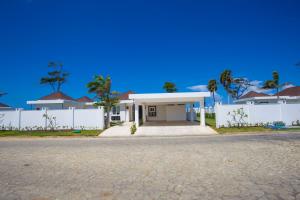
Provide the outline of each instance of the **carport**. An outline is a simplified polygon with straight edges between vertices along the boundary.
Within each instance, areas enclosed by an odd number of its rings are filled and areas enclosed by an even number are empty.
[[[195,126],[195,116],[193,110],[193,105],[198,102],[200,106],[200,123],[197,124],[198,126],[205,127],[205,111],[204,106],[205,98],[210,96],[210,92],[183,92],[181,93],[162,93],[140,94],[130,94],[129,99],[133,100],[135,109],[134,115],[136,126],[139,126],[140,124],[144,124],[144,126],[151,126],[151,124],[155,124],[155,126],[180,126],[180,124],[184,124],[184,126],[189,126],[187,125]],[[188,107],[191,112],[187,112],[186,109]]]

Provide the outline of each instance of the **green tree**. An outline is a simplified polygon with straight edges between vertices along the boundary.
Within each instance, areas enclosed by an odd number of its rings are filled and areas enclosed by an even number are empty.
[[[54,92],[58,92],[61,90],[61,86],[66,82],[67,78],[69,75],[70,74],[64,71],[63,70],[63,64],[61,63],[53,62],[49,62],[48,65],[48,67],[50,67],[54,70],[49,72],[48,71],[48,76],[40,78],[40,84],[46,84],[50,85],[53,91]]]
[[[177,91],[176,85],[174,83],[170,82],[165,82],[163,86],[163,88],[166,92],[171,93],[173,93]]]
[[[265,89],[275,89],[276,91],[277,96],[277,100],[279,100],[279,94],[278,94],[281,87],[283,87],[283,86],[288,84],[289,83],[280,84],[279,81],[279,73],[277,71],[273,71],[272,76],[272,80],[266,80],[264,83],[262,88]]]
[[[250,82],[247,78],[241,77],[234,78],[231,70],[225,70],[221,73],[220,78],[220,82],[223,86],[225,90],[228,94],[230,96],[234,99],[239,99],[247,90],[252,84]]]
[[[104,77],[100,75],[96,75],[93,80],[87,84],[88,92],[90,93],[94,93],[97,100],[97,102],[93,105],[98,106],[103,106],[106,114],[105,127],[108,128],[110,127],[110,114],[112,107],[116,105],[119,101],[119,93],[117,92],[111,91],[111,79],[108,75],[105,79]]]
[[[215,92],[216,92],[218,88],[217,87],[217,81],[215,80],[209,80],[207,87],[207,89],[211,92],[213,96],[213,101],[215,106]]]

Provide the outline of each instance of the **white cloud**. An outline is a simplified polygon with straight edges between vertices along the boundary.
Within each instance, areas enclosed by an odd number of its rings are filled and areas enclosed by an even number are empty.
[[[288,83],[284,85],[281,89],[283,90],[289,88],[294,87],[296,86],[290,83]]]
[[[191,86],[187,88],[194,91],[204,92],[207,92],[208,91],[207,86],[208,85],[194,85],[196,86]]]

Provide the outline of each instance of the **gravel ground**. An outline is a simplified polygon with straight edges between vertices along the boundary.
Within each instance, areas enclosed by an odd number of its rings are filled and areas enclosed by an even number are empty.
[[[75,200],[92,199],[214,199],[300,199],[300,134],[294,133],[288,134],[277,134],[226,136],[174,137],[151,138],[70,138],[12,139],[4,138],[0,139],[0,199],[29,199],[36,200],[69,199]]]

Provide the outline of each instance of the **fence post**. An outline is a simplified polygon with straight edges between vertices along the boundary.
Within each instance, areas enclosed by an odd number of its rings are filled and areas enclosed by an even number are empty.
[[[15,110],[18,112],[18,129],[20,132],[21,128],[21,110],[23,110],[19,108]]]
[[[46,107],[42,108],[42,111],[44,111],[43,117],[45,114],[46,117],[44,117],[45,119],[45,121],[44,124],[45,122],[44,127],[45,125],[44,129],[47,130],[47,118],[48,117],[47,114],[47,108]]]
[[[219,107],[222,105],[221,102],[217,102],[214,107],[215,116],[216,124],[216,128],[220,128],[219,121],[219,115],[218,117],[219,113]]]
[[[103,107],[98,106],[98,110],[100,111],[101,120],[100,123],[101,121],[100,128],[103,129],[104,129],[105,120],[105,116]]]
[[[73,130],[75,126],[74,122],[75,124],[75,107],[71,107],[72,115],[72,128]]]

